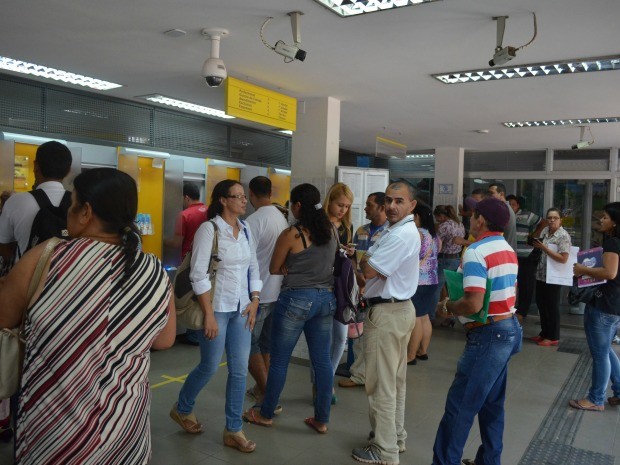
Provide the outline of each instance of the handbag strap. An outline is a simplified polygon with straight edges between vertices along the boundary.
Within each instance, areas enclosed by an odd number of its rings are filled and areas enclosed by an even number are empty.
[[[61,242],[61,239],[53,236],[47,243],[38,261],[28,288],[27,299],[27,303],[22,314],[22,320],[20,326],[20,334],[23,334],[23,332],[27,315],[27,311],[30,305],[32,299],[40,283],[43,272],[48,263],[57,244]]]

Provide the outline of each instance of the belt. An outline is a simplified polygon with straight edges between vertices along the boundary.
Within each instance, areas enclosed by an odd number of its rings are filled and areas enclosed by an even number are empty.
[[[463,324],[463,327],[468,331],[478,327],[484,326],[510,318],[514,317],[514,314],[508,314],[496,316],[490,315],[485,323],[476,321],[470,322]]]
[[[366,302],[369,307],[379,304],[387,303],[391,303],[404,302],[410,299],[400,299],[392,298],[386,299],[379,297],[375,297],[371,298],[365,299]]]
[[[438,258],[459,258],[460,256],[460,254],[458,253],[453,254],[439,253],[438,256]]]

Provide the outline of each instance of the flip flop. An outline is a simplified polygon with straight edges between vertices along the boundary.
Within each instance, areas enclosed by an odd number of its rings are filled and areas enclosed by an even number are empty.
[[[580,400],[574,399],[569,401],[569,406],[576,409],[580,410],[591,411],[604,411],[604,406],[600,406],[594,405],[589,406],[585,405],[582,403],[585,399]]]
[[[245,412],[244,412],[242,417],[244,421],[253,424],[260,426],[267,427],[272,427],[272,423],[270,421],[269,423],[259,420],[257,414],[258,414],[258,410],[254,408],[250,408],[250,409]]]
[[[313,417],[309,417],[304,420],[304,423],[313,429],[318,433],[321,434],[326,434],[328,431],[328,429],[325,425],[325,429],[320,429],[320,428],[316,421]]]

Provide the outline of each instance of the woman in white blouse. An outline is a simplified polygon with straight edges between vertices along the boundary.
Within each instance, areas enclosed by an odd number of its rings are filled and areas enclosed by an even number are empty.
[[[190,277],[194,291],[205,316],[205,330],[199,333],[199,340],[201,357],[200,362],[188,376],[179,394],[178,402],[169,414],[187,433],[200,433],[203,429],[193,412],[196,397],[218,369],[224,349],[226,349],[228,374],[225,409],[226,425],[224,432],[224,444],[244,452],[253,452],[257,444],[246,439],[242,429],[242,418],[251,335],[259,303],[259,293],[262,287],[256,256],[256,251],[252,249],[249,228],[238,218],[246,212],[247,199],[242,185],[233,180],[225,180],[218,183],[213,190],[211,202],[208,208],[207,217],[215,222],[218,228],[218,265],[214,295],[212,295],[208,270],[215,230],[212,223],[208,220],[197,230],[193,244]]]

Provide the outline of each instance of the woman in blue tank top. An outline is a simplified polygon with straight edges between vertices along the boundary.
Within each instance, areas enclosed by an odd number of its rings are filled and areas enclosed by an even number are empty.
[[[273,317],[271,355],[266,391],[262,406],[250,409],[243,415],[246,421],[264,426],[271,426],[275,410],[285,383],[290,358],[303,330],[308,346],[310,359],[314,368],[317,392],[313,416],[305,419],[305,423],[319,433],[326,433],[330,414],[333,377],[330,354],[333,315],[336,308],[336,301],[333,291],[333,266],[337,245],[329,220],[320,203],[320,192],[311,184],[302,184],[292,189],[290,199],[291,211],[297,221],[295,225],[282,232],[276,244],[270,266],[270,274],[284,274],[282,288]]]

